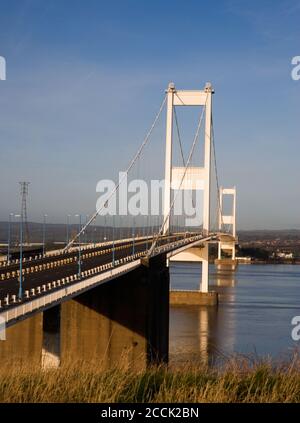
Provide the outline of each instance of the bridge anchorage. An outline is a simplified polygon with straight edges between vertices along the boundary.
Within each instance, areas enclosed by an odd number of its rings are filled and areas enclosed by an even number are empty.
[[[235,256],[236,228],[235,222],[236,190],[219,188],[216,165],[213,131],[212,106],[213,87],[208,83],[203,90],[177,90],[174,84],[170,83],[163,102],[151,128],[126,170],[127,175],[141,156],[165,104],[167,108],[166,133],[164,198],[161,225],[151,225],[147,233],[82,246],[80,242],[81,236],[102,211],[100,206],[64,249],[54,253],[23,259],[22,267],[18,261],[5,263],[0,266],[0,318],[6,325],[6,341],[0,342],[0,355],[1,363],[24,361],[41,363],[44,368],[55,366],[78,359],[90,361],[94,359],[106,367],[117,365],[125,360],[128,367],[142,368],[150,364],[168,362],[169,304],[193,304],[216,305],[218,301],[217,293],[209,290],[209,245],[218,242],[217,268],[235,269]],[[176,107],[197,106],[202,107],[199,121],[189,154],[182,166],[175,166],[173,159],[174,138],[173,133],[174,118],[177,126]],[[177,200],[181,194],[189,191],[201,191],[203,198],[200,214],[203,220],[191,230],[178,225],[176,230],[172,229],[172,214]],[[201,278],[198,290],[170,290],[169,264],[177,262],[201,262]],[[191,164],[203,119],[204,123],[204,153],[203,162],[196,166]],[[233,208],[230,216],[223,212],[223,195],[233,195]],[[20,268],[24,277],[24,291],[18,297]],[[221,253],[231,251],[231,258],[223,258]],[[216,185],[216,197],[212,195],[214,181]],[[110,195],[115,195],[120,185]]]

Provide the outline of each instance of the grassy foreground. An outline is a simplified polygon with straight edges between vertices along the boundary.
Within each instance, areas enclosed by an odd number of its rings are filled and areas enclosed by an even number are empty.
[[[102,370],[91,364],[87,365],[78,363],[52,370],[42,371],[37,368],[23,368],[1,367],[0,372],[0,402],[300,402],[300,362],[299,358],[294,359],[288,363],[275,364],[267,361],[253,362],[249,359],[235,358],[228,361],[225,366],[218,370],[209,368],[205,366],[188,366],[175,370],[162,367],[136,372],[122,369]]]

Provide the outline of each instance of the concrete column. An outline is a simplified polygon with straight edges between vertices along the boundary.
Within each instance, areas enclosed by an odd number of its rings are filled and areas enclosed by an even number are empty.
[[[61,362],[80,360],[88,361],[95,360],[105,367],[122,366],[140,369],[154,362],[166,362],[168,358],[169,298],[169,275],[165,257],[150,259],[149,268],[143,266],[127,274],[86,292],[61,305]]]
[[[169,267],[166,267],[166,257],[161,255],[150,260],[150,264],[148,272],[148,306],[148,328],[147,351],[147,364],[155,363],[168,362],[169,344],[169,289],[170,291]]]
[[[222,257],[222,254],[221,243],[219,240],[218,245],[218,259],[219,261]]]
[[[38,313],[33,316],[14,325],[6,329],[6,340],[0,341],[0,365],[13,365],[20,364],[31,365],[40,364],[42,347],[42,313]]]
[[[215,261],[218,270],[235,270],[237,266],[237,261],[235,257],[235,241],[228,241],[224,242],[220,241],[218,243],[218,257]],[[222,258],[222,250],[224,250],[228,253],[229,251],[231,255],[231,258],[226,257]]]
[[[209,246],[206,242],[201,250],[202,272],[201,282],[201,286],[199,290],[204,293],[208,293],[209,281]]]
[[[235,260],[235,242],[233,243],[232,252],[232,260]]]
[[[193,247],[181,252],[175,256],[171,257],[170,262],[197,262],[202,263],[201,274],[201,279],[199,282],[199,290],[172,290],[170,293],[170,305],[211,305],[216,306],[218,303],[218,294],[214,291],[209,291],[209,260],[208,262],[209,254],[209,244],[205,243],[199,247]]]

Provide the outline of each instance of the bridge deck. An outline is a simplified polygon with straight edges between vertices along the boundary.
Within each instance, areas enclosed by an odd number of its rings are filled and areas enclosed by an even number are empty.
[[[151,244],[152,239],[140,239],[135,242],[134,255],[132,241],[119,244],[115,249],[115,264],[112,263],[112,246],[103,246],[97,249],[92,248],[82,251],[82,273],[80,279],[78,275],[78,252],[67,253],[68,259],[73,258],[72,262],[68,263],[62,262],[60,266],[37,270],[27,274],[23,284],[23,291],[28,294],[23,296],[21,300],[17,298],[19,283],[16,277],[11,277],[0,282],[0,316],[4,318],[8,325],[13,324],[20,319],[24,319],[33,313],[51,307],[59,302],[64,301],[96,286],[128,272],[142,264],[141,258],[145,256]],[[158,241],[152,257],[161,254],[171,255],[184,249],[215,239],[213,234],[204,238],[202,234],[182,233],[163,237]],[[51,264],[58,260],[54,257]],[[49,258],[44,258],[46,264]]]
[[[78,273],[78,251],[59,255],[25,262],[23,266],[25,273],[23,277],[23,291],[29,290],[43,285]],[[112,262],[112,244],[100,247],[81,250],[81,259],[82,263],[81,268],[82,272]],[[0,282],[0,299],[3,307],[5,296],[18,295],[19,285],[17,273],[19,269],[18,263],[1,268],[1,274],[11,275]],[[115,246],[115,250],[114,257],[116,261],[132,255],[133,253],[133,242],[122,242]],[[134,253],[147,252],[152,242],[152,238],[135,241],[134,248]],[[164,245],[176,240],[184,239],[185,235],[170,235],[160,239],[157,246]],[[72,262],[66,263],[67,259]],[[48,264],[49,268],[45,268]]]

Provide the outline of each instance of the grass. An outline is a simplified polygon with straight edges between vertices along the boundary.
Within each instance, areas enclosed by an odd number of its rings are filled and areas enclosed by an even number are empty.
[[[0,371],[0,402],[99,402],[213,402],[300,402],[300,360],[298,356],[286,363],[275,363],[268,360],[253,360],[243,357],[236,357],[228,360],[221,369],[211,368],[204,365],[192,365],[174,369],[161,366],[141,371],[130,371],[121,367],[109,370],[102,369],[94,363],[84,364],[78,362],[55,369],[44,371],[37,367],[1,366]]]

